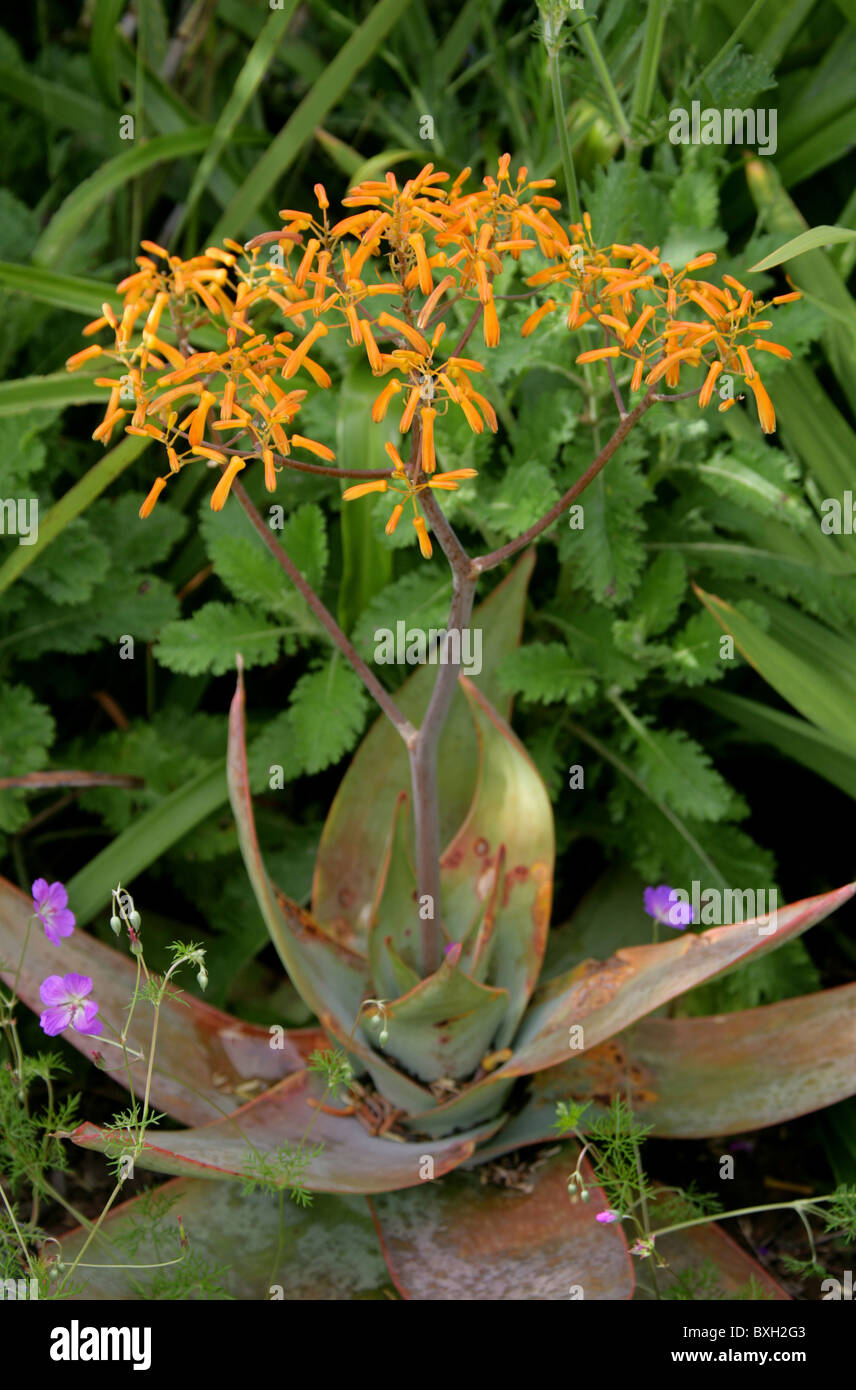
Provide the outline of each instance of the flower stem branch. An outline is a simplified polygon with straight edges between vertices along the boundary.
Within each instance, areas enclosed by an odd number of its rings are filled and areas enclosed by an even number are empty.
[[[496,567],[523,549],[559,517],[563,512],[584,490],[616,452],[637,422],[653,403],[653,397],[650,390],[634,409],[624,416],[611,437],[600,451],[589,467],[558,502],[542,517],[517,538],[489,554],[477,558],[472,561],[472,573],[480,574]]]
[[[294,564],[263,519],[241,484],[235,480],[231,488],[250,520],[277,562],[285,571],[310,608],[359,677],[372,697],[391,721],[408,747],[417,734],[415,729],[362,659],[321,600]]]

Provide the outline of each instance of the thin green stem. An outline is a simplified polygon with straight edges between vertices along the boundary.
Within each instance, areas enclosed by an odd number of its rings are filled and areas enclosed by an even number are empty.
[[[61,1292],[73,1275],[90,1244],[97,1234],[104,1220],[122,1189],[123,1183],[118,1182],[73,1263],[58,1286],[57,1293]]]
[[[772,1204],[761,1204],[740,1209],[700,1217],[659,1229],[651,1232],[651,1239],[655,1240],[669,1234],[693,1227],[747,1215],[772,1212],[778,1210],[792,1210],[801,1215],[803,1206],[809,1208],[821,1202],[832,1200],[832,1195]]]
[[[631,129],[620,98],[611,76],[610,72],[596,39],[592,25],[587,22],[580,25],[576,31],[582,48],[589,60],[602,86],[620,136],[625,143],[630,143]]]
[[[663,40],[666,12],[665,0],[648,0],[645,34],[631,103],[630,118],[631,129],[648,116],[656,87],[657,75]]]
[[[14,1212],[6,1196],[2,1183],[0,1183],[0,1193],[22,1250],[30,1275],[33,1276],[33,1267],[30,1255],[28,1251],[14,1214]]]
[[[548,47],[548,62],[557,135],[572,222],[580,223],[582,215],[575,169],[568,130],[562,89],[558,46]]]

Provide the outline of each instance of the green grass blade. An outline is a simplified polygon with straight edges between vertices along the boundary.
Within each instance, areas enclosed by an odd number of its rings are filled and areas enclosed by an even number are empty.
[[[224,757],[167,797],[155,807],[142,815],[74,876],[67,886],[79,924],[85,924],[110,903],[112,889],[119,883],[128,884],[210,814],[227,802],[228,795]]]
[[[116,121],[115,114],[103,105],[86,94],[36,75],[24,68],[0,64],[0,88],[5,98],[14,100],[45,118],[49,117],[54,126],[99,137],[103,140],[109,129],[109,124]]]
[[[797,452],[829,497],[840,497],[853,483],[853,460],[856,456],[856,435],[842,414],[832,402],[809,367],[795,359],[789,363],[787,389],[775,391],[775,404],[778,421],[790,446]]]
[[[90,403],[107,399],[104,389],[94,386],[91,376],[82,368],[76,373],[60,372],[42,376],[36,376],[0,383],[0,417],[23,414],[31,410]]]
[[[102,303],[108,301],[115,310],[121,311],[122,301],[112,284],[85,277],[65,275],[39,267],[0,261],[0,289],[15,291],[59,309],[65,309],[91,319],[100,316]]]
[[[133,436],[127,436],[112,449],[69,490],[39,521],[37,543],[31,546],[17,546],[0,567],[0,593],[7,589],[47,546],[51,544],[69,523],[82,513],[148,446],[150,441]]]
[[[801,233],[755,264],[747,268],[749,272],[758,273],[786,262],[804,253],[825,246],[856,239],[856,231],[847,228],[828,225],[820,225]]]
[[[162,162],[200,153],[206,148],[213,134],[213,126],[207,125],[156,137],[111,159],[75,189],[64,201],[40,237],[33,252],[33,261],[40,265],[51,265],[59,261],[82,230],[93,213],[109,195],[145,171]]]
[[[856,719],[853,692],[829,670],[806,661],[751,622],[738,608],[696,587],[698,597],[727,633],[733,636],[736,646],[767,683],[806,718],[826,733],[841,741],[849,753],[856,755]]]
[[[119,79],[115,60],[117,23],[125,6],[125,0],[95,0],[90,43],[90,63],[96,84],[111,107],[118,107],[120,99]]]
[[[176,236],[201,195],[222,153],[230,141],[235,127],[258,89],[272,62],[297,4],[297,0],[286,0],[283,8],[272,11],[247,57],[229,98],[218,119],[212,136],[197,169],[180,219],[175,229]]]
[[[379,0],[366,19],[350,37],[332,62],[307,94],[238,190],[210,235],[210,240],[219,241],[225,236],[234,236],[244,228],[311,138],[315,129],[348,89],[358,71],[368,62],[388,32],[407,9],[408,0]]]
[[[771,744],[784,755],[805,766],[856,800],[856,756],[846,743],[817,729],[803,720],[755,701],[721,691],[702,691],[695,697],[719,714],[730,719],[754,739]]]
[[[827,327],[822,340],[831,366],[844,391],[850,399],[856,398],[856,365],[853,360],[856,343],[856,305],[832,262],[822,250],[815,249],[804,252],[793,266],[793,276],[797,285],[833,305],[847,317],[847,325],[837,319]],[[745,166],[749,191],[769,232],[793,237],[809,230],[804,218],[783,187],[780,176],[768,159],[750,158]]]

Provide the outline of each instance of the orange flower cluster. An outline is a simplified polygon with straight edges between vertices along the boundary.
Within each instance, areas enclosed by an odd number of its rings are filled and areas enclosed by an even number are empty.
[[[707,368],[698,398],[700,407],[709,405],[717,379],[723,371],[741,376],[754,395],[763,432],[773,433],[776,423],[774,407],[750,352],[762,352],[788,360],[792,355],[786,347],[757,335],[773,327],[772,320],[764,317],[771,307],[801,298],[799,291],[773,297],[769,302],[756,300],[753,292],[728,274],[722,277],[724,288],[692,277],[692,273],[714,264],[717,256],[709,251],[677,270],[659,258],[659,248],[614,243],[606,248],[597,248],[592,237],[590,216],[584,213],[583,223],[570,226],[571,237],[563,237],[555,255],[556,263],[532,275],[527,282],[532,288],[568,286],[571,297],[561,305],[551,296],[525,321],[522,331],[525,337],[560,306],[567,311],[567,327],[574,329],[588,323],[598,323],[604,330],[606,345],[580,353],[575,360],[580,364],[623,357],[633,363],[630,391],[653,388],[662,378],[670,389],[679,386],[682,367]],[[731,409],[736,402],[733,396],[721,402],[719,411]]]
[[[549,264],[526,281],[533,291],[547,287],[551,296],[523,324],[524,338],[560,306],[557,292],[566,285],[568,328],[596,322],[606,333],[605,345],[579,354],[578,363],[625,356],[635,364],[630,389],[678,384],[681,367],[707,367],[698,401],[708,404],[720,371],[738,372],[754,393],[765,432],[775,428],[774,411],[749,351],[789,356],[788,350],[757,335],[772,326],[759,316],[768,308],[728,275],[723,289],[690,276],[716,259],[703,255],[677,272],[643,245],[595,247],[589,217],[565,230],[555,216],[559,202],[543,192],[554,180],[529,181],[525,167],[512,180],[505,154],[478,191],[464,192],[469,168],[454,179],[428,165],[401,187],[393,174],[355,186],[342,201],[346,216],[332,221],[325,188],[315,185],[316,212],[284,209],[283,228],[257,236],[244,247],[230,240],[186,261],[145,240],[136,270],[116,288],[125,301],[119,317],[108,303],[83,334],[111,333],[110,345],[94,343],[67,360],[70,371],[97,357],[113,364],[119,374],[95,378],[109,394],[105,415],[92,436],[108,444],[117,426],[164,445],[170,472],[157,478],[140,511],[147,517],[170,478],[199,458],[222,473],[211,496],[211,508],[221,509],[238,474],[254,459],[262,463],[267,491],[274,492],[282,468],[308,468],[342,478],[329,447],[293,429],[306,393],[305,377],[323,391],[332,381],[316,354],[327,332],[340,330],[364,353],[375,376],[389,378],[376,398],[371,415],[379,423],[399,396],[401,435],[412,434],[408,461],[390,444],[391,473],[345,489],[346,501],[376,491],[400,494],[385,529],[391,533],[408,505],[423,556],[431,555],[431,541],[417,498],[426,488],[453,490],[475,470],[437,471],[436,419],[457,408],[473,431],[498,430],[494,409],[473,383],[485,367],[462,350],[479,321],[485,347],[497,346],[501,330],[492,286],[507,262],[537,248]],[[469,326],[448,355],[442,350],[448,312],[461,300],[473,307]],[[323,462],[312,466],[293,453],[309,452]],[[218,346],[201,351],[198,336]],[[799,295],[776,296],[774,305]]]

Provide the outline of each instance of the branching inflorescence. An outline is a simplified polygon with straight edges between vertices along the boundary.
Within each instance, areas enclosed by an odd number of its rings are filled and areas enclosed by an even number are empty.
[[[316,183],[317,213],[283,209],[284,226],[241,245],[230,240],[186,261],[146,240],[135,272],[117,286],[125,301],[119,318],[108,303],[83,334],[113,331],[112,345],[92,344],[68,359],[69,370],[101,357],[118,367],[120,375],[95,378],[110,393],[106,412],[93,437],[107,445],[117,427],[163,444],[170,472],[157,478],[139,513],[147,517],[172,476],[197,459],[222,470],[210,506],[221,510],[238,475],[252,459],[262,462],[267,491],[275,492],[280,471],[289,468],[361,480],[344,491],[346,501],[380,491],[396,495],[385,530],[392,532],[407,509],[423,556],[433,553],[425,513],[437,529],[438,511],[421,494],[456,489],[475,469],[438,470],[436,425],[450,409],[460,410],[474,433],[498,429],[494,408],[473,383],[485,366],[462,353],[479,324],[486,349],[499,345],[501,328],[493,284],[509,259],[536,250],[549,263],[526,279],[531,292],[550,294],[522,324],[524,339],[560,310],[570,330],[599,325],[604,342],[577,355],[577,363],[606,362],[623,421],[629,418],[613,374],[616,358],[632,365],[629,393],[645,392],[642,405],[660,399],[653,390],[661,380],[672,391],[687,371],[705,373],[692,394],[706,407],[722,372],[741,378],[754,395],[763,431],[775,430],[775,413],[752,353],[789,357],[789,350],[763,336],[772,326],[769,307],[800,297],[798,290],[763,301],[727,274],[721,287],[694,275],[715,262],[714,252],[702,254],[677,271],[642,244],[596,246],[588,213],[566,230],[557,218],[560,202],[545,192],[554,180],[531,180],[523,167],[512,181],[507,154],[479,191],[465,192],[469,168],[454,178],[427,165],[401,188],[393,174],[357,185],[343,200],[344,218],[332,222],[327,192]],[[350,471],[332,467],[333,450],[294,429],[307,391],[298,383],[308,378],[321,390],[331,387],[330,375],[312,353],[329,331],[345,331],[350,345],[363,351],[375,376],[389,378],[374,402],[372,418],[380,423],[394,403],[401,404],[400,433],[412,435],[408,459],[389,442],[390,469]],[[448,317],[461,300],[473,307],[469,322],[450,350],[444,345]],[[197,352],[190,339],[202,329],[222,335],[222,348]],[[734,406],[734,395],[720,402],[720,411]]]

